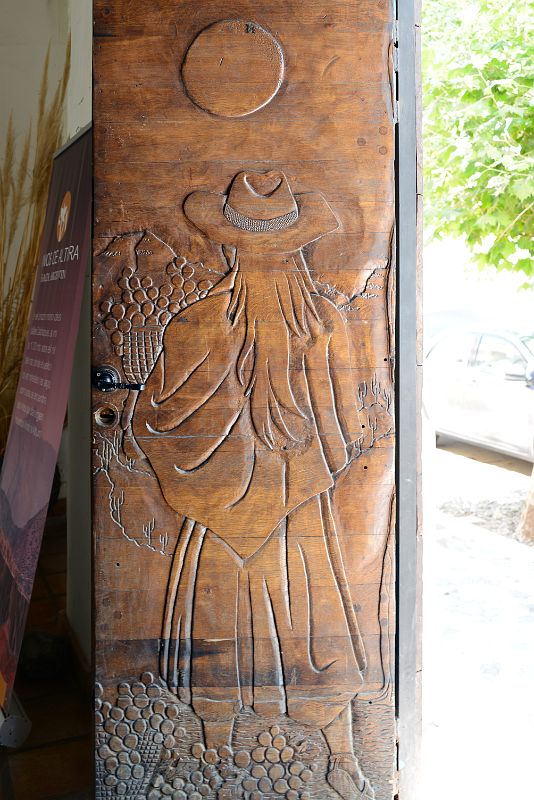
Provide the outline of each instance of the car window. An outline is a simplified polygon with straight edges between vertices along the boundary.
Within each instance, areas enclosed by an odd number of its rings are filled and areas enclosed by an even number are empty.
[[[444,366],[462,365],[467,365],[472,352],[475,340],[475,333],[460,332],[448,335],[439,340],[431,350],[429,356],[433,362],[439,363]]]
[[[521,340],[523,343],[528,349],[533,356],[534,356],[534,336],[526,336],[521,338]]]
[[[496,374],[518,374],[525,370],[526,363],[524,358],[516,346],[508,340],[501,337],[489,335],[483,335],[480,341],[475,361],[475,365],[483,370]]]

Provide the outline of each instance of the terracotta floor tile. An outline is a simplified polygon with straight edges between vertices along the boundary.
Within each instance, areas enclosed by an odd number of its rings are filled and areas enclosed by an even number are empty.
[[[59,632],[60,612],[56,601],[47,597],[31,602],[26,627],[26,631],[36,631],[54,634]]]
[[[50,593],[49,588],[41,575],[37,573],[33,586],[32,593],[32,601],[41,600],[49,597]]]
[[[56,539],[64,540],[66,538],[67,530],[66,516],[61,516],[63,517],[48,518],[44,529],[43,540],[47,542],[50,542]]]
[[[48,512],[48,520],[58,516],[61,517],[65,517],[66,513],[66,498],[60,498],[56,503]]]
[[[66,572],[60,572],[58,573],[50,574],[45,576],[44,581],[45,585],[47,585],[52,593],[59,598],[64,606],[65,604],[63,599],[66,594]]]
[[[55,532],[44,532],[41,548],[41,556],[54,553],[59,553],[66,554],[66,532],[63,528]]]
[[[13,796],[13,790],[9,768],[8,751],[0,747],[0,800],[10,800]]]
[[[55,679],[28,679],[20,671],[16,681],[15,690],[24,710],[32,722],[32,730],[23,747],[16,751],[8,751],[3,766],[0,758],[0,800],[89,800],[93,799],[91,705],[87,690],[81,690],[73,665]],[[66,526],[64,504],[57,515],[48,518],[28,617],[27,630],[60,635],[64,624],[66,569]]]
[[[18,672],[15,684],[15,691],[24,709],[30,700],[45,696],[57,696],[65,692],[70,693],[76,691],[78,685],[75,679],[72,675],[61,675],[54,679],[40,680],[36,680],[25,676],[20,672]]]
[[[66,544],[61,538],[57,537],[43,543],[41,551],[41,563],[49,556],[61,555],[62,559],[64,559],[66,566],[65,550]]]
[[[66,568],[66,553],[61,549],[56,552],[47,552],[43,550],[40,560],[40,565],[42,572],[45,576],[52,574],[65,572]]]
[[[46,694],[26,700],[24,704],[24,711],[32,722],[32,730],[24,746],[29,749],[38,746],[47,745],[62,740],[77,738],[87,735],[90,729],[91,720],[90,713],[90,698],[83,697],[81,691],[75,689],[68,692],[50,694]]]
[[[14,792],[13,800],[58,800],[66,795],[87,791],[92,782],[92,750],[90,737],[85,737],[80,739],[16,753],[10,757],[10,769]]]

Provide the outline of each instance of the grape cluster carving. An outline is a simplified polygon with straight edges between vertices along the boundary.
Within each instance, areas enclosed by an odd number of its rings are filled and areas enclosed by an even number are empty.
[[[195,272],[203,265],[190,263],[184,258],[175,258],[166,268],[164,280],[158,284],[150,275],[138,276],[135,267],[127,266],[122,271],[118,283],[121,293],[119,298],[109,298],[100,303],[104,327],[108,331],[116,356],[122,356],[125,337],[135,328],[155,328],[164,329],[174,315],[193,303],[205,297],[213,284],[209,279],[194,280]]]
[[[275,725],[257,736],[255,744],[250,753],[245,750],[233,751],[230,747],[223,745],[218,750],[205,748],[199,741],[191,747],[192,767],[190,762],[169,767],[164,774],[158,774],[153,780],[147,800],[164,800],[168,796],[174,800],[201,800],[205,797],[236,798],[243,800],[261,800],[265,798],[285,798],[289,800],[311,800],[307,786],[312,780],[317,767],[313,760],[317,754],[316,749],[305,740],[290,738],[279,726]]]
[[[97,729],[101,731],[97,745],[97,754],[102,774],[102,782],[107,791],[105,798],[135,797],[148,782],[161,760],[169,761],[179,755],[174,751],[178,741],[185,737],[186,732],[180,725],[180,709],[176,704],[167,702],[163,695],[162,688],[156,683],[152,674],[147,672],[142,675],[140,680],[132,683],[122,682],[118,688],[118,696],[115,706],[102,700],[103,690],[97,683],[95,695],[95,713]]]

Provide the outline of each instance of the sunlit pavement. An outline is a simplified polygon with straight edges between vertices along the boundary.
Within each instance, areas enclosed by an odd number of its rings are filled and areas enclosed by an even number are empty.
[[[422,800],[526,800],[532,796],[532,746],[534,738],[534,547],[512,539],[528,487],[531,465],[474,448],[455,446],[436,450],[427,440],[424,455],[424,584],[423,785]]]

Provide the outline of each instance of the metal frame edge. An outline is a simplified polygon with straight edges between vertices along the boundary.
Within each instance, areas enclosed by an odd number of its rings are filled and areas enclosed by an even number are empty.
[[[420,119],[419,0],[397,0],[398,64],[397,80],[398,120],[396,137],[397,275],[396,355],[397,441],[396,464],[397,508],[397,628],[396,693],[398,728],[398,800],[420,800],[421,704],[421,593],[422,588],[420,518],[420,451],[421,319],[420,230],[421,130]]]

